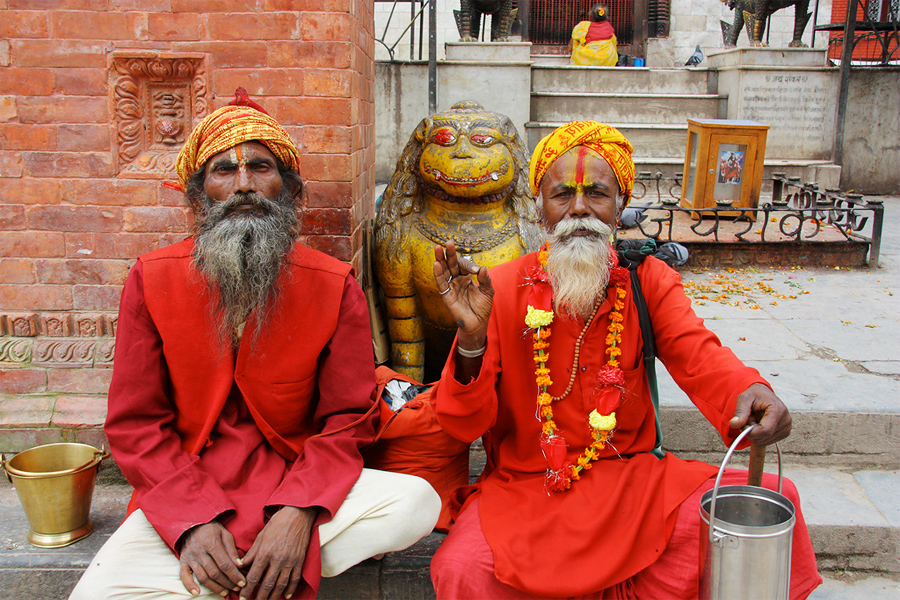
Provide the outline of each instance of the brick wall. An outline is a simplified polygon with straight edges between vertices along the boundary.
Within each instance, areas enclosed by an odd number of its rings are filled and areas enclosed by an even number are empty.
[[[374,183],[373,8],[368,0],[0,0],[0,427],[45,429],[52,440],[54,427],[69,424],[97,425],[102,418],[111,365],[118,299],[127,272],[137,255],[182,239],[191,223],[180,194],[161,184],[174,179],[171,159],[193,123],[231,99],[240,85],[286,127],[302,150],[302,175],[307,183],[301,241],[358,267],[362,220],[372,216]],[[186,126],[169,138],[148,132],[167,113]],[[169,113],[154,103],[167,97],[175,103]],[[4,442],[0,432],[0,450],[30,441]]]

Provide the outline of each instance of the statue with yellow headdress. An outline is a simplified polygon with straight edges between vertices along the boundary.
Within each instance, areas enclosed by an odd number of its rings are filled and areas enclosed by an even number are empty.
[[[384,296],[391,346],[391,367],[418,380],[438,375],[448,353],[457,327],[443,305],[433,277],[434,246],[453,242],[459,252],[488,267],[503,263],[536,249],[543,239],[528,182],[528,157],[526,148],[510,118],[485,109],[476,102],[459,102],[450,109],[424,118],[412,134],[386,190],[375,221],[375,268]]]

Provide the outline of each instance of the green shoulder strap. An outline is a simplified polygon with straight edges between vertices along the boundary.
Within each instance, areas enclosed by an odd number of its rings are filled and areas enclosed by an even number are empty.
[[[653,254],[657,249],[656,240],[627,240],[620,242],[617,248],[621,265],[629,269],[634,302],[638,312],[643,341],[643,361],[654,410],[656,433],[656,443],[652,453],[658,458],[662,458],[665,454],[662,448],[662,432],[660,420],[658,385],[655,367],[656,359],[655,337],[652,328],[652,324],[637,272],[637,267],[649,255]]]

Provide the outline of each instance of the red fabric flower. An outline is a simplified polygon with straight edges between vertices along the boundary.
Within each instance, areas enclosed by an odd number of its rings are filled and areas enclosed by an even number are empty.
[[[618,266],[614,266],[610,272],[610,284],[615,285],[623,286],[630,282],[630,272],[625,268]]]
[[[563,437],[556,435],[544,436],[541,441],[541,448],[551,470],[555,471],[561,469],[566,461],[566,452],[567,448],[566,443]]]
[[[624,372],[619,368],[615,368],[611,367],[607,364],[602,366],[597,373],[597,380],[599,385],[604,386],[608,385],[617,386],[624,386]]]
[[[597,412],[602,415],[609,415],[617,409],[621,401],[622,393],[621,388],[613,386],[605,386],[595,391],[594,397]]]
[[[528,305],[540,310],[552,312],[552,288],[549,282],[536,280],[532,283],[528,301]]]
[[[571,488],[571,480],[569,475],[570,469],[570,463],[566,462],[560,469],[548,471],[546,475],[545,484],[548,489],[553,492],[562,492]]]

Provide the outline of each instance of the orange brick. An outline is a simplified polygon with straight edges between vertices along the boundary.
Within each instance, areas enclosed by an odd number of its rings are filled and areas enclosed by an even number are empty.
[[[10,65],[10,61],[9,52],[10,45],[8,40],[0,40],[0,66],[6,67]]]
[[[0,255],[7,257],[60,257],[65,256],[65,241],[63,233],[51,232],[36,232],[4,231],[0,238]]]
[[[40,125],[9,123],[0,125],[0,146],[6,150],[55,150],[57,146],[57,131],[54,125]]]
[[[26,368],[18,369],[0,369],[0,391],[5,394],[26,394],[46,391],[47,383],[47,375],[46,370],[42,369]]]
[[[347,262],[352,258],[352,252],[350,239],[346,237],[340,237],[320,235],[312,235],[306,237],[306,245],[311,248],[321,251],[339,260]]]
[[[0,309],[13,310],[68,310],[73,308],[72,299],[72,290],[71,286],[47,285],[31,285],[0,285]]]
[[[39,177],[91,177],[104,178],[114,176],[112,158],[109,153],[41,152],[26,152],[22,154],[24,174]]]
[[[171,11],[172,0],[109,0],[109,6],[108,10],[129,11],[158,12],[166,13]]]
[[[238,87],[244,87],[251,97],[265,106],[265,96],[303,96],[303,69],[230,69],[216,74],[214,85],[214,91],[217,97],[230,97]]]
[[[186,205],[184,193],[162,185],[163,182],[158,182],[157,191],[158,204],[161,206],[179,207],[183,207]],[[173,175],[170,181],[174,181],[178,178]]]
[[[25,229],[25,210],[23,205],[11,204],[0,204],[0,231],[19,230]]]
[[[55,81],[54,93],[62,95],[85,96],[106,96],[108,84],[106,69],[96,69],[83,68],[79,69],[54,69]]]
[[[16,119],[17,115],[16,96],[0,96],[0,122],[7,122]]]
[[[8,0],[11,8],[43,9],[74,10],[81,10],[96,9],[98,5],[97,0]]]
[[[128,232],[176,232],[187,231],[188,226],[187,209],[163,207],[138,207],[126,209],[123,214],[124,230]]]
[[[118,12],[93,10],[81,11],[53,10],[51,14],[51,27],[52,37],[56,39],[92,39],[115,40],[130,40],[134,39],[136,17],[135,13]]]
[[[81,368],[74,369],[47,369],[47,391],[52,392],[87,394],[100,394],[108,392],[110,382],[113,370],[107,369]]]
[[[106,68],[106,47],[108,43],[102,40],[80,41],[55,39],[51,40],[12,40],[10,53],[15,57],[16,62],[19,67],[81,67]]]
[[[277,99],[269,102],[270,114],[281,123],[308,125],[350,125],[351,103],[349,99],[337,98],[305,98],[295,98]]]
[[[203,13],[226,12],[255,12],[259,10],[258,2],[255,0],[172,0],[172,12],[196,12]]]
[[[266,0],[265,8],[270,11],[289,10],[293,10],[301,12],[312,11],[343,12],[350,12],[350,0]]]
[[[0,177],[0,197],[7,200],[14,199],[17,203],[28,204],[53,204],[59,201],[59,181],[50,179],[16,178]],[[2,165],[2,153],[0,153],[0,165]]]
[[[31,11],[5,10],[3,13],[3,18],[0,22],[0,37],[9,39],[16,38],[48,38],[48,11]]]
[[[118,254],[115,237],[122,234],[106,233],[99,233],[75,232],[65,234],[65,256],[69,258],[85,259],[90,258],[102,259],[117,258],[125,258]]]
[[[19,115],[21,123],[107,123],[107,97],[53,96],[48,97],[28,97],[20,98],[18,104]]]
[[[349,180],[351,173],[351,164],[350,157],[346,155],[309,154],[301,156],[301,166],[303,173],[309,173],[308,177],[317,181],[345,181]]]
[[[269,47],[268,66],[275,68],[283,67],[288,68],[301,68],[316,67],[344,69],[350,66],[351,45],[348,41],[324,42],[312,42],[298,41],[296,42],[270,42]]]
[[[32,260],[24,258],[2,258],[0,261],[0,282],[7,284],[30,284],[36,282]]]
[[[54,74],[52,70],[43,68],[17,68],[11,67],[3,70],[3,92],[9,94],[43,96],[53,94],[54,86]]]
[[[304,133],[304,149],[308,152],[314,154],[338,154],[349,153],[351,150],[351,128],[339,126],[310,126],[305,128]]]
[[[347,181],[309,181],[306,186],[306,201],[305,206],[310,207],[350,207],[353,203],[353,198],[351,194],[351,184]],[[314,175],[311,170],[309,176]]]
[[[302,212],[301,219],[301,233],[308,235],[323,235],[345,236],[350,234],[351,230],[351,215],[349,211],[345,209],[317,208],[307,208]]]
[[[303,81],[304,95],[313,96],[346,97],[351,97],[351,73],[345,69],[306,69],[303,73]]]
[[[122,226],[122,212],[120,208],[81,206],[76,207],[64,206],[33,206],[26,209],[26,216],[29,227],[37,230],[54,231],[115,232],[120,231]]]
[[[0,172],[6,177],[18,178],[22,176],[24,167],[24,162],[21,153],[17,152],[0,152]]]
[[[111,125],[75,124],[61,124],[57,131],[57,142],[59,151],[79,151],[84,152],[109,151],[111,146],[110,131]]]
[[[151,40],[201,40],[201,28],[200,15],[196,13],[174,13],[162,12],[160,13],[149,13],[148,18],[148,32]]]
[[[160,248],[159,236],[155,234],[125,233],[115,235],[115,240],[117,256],[121,258],[132,259],[146,253]]]
[[[81,205],[124,206],[147,205],[156,204],[157,181],[151,180],[124,180],[108,179],[106,180],[75,180],[67,182],[62,189],[62,198],[64,202]]]
[[[34,263],[34,269],[39,283],[52,284],[70,284],[101,285],[110,284],[119,285],[123,284],[128,270],[127,262],[123,260],[103,260],[91,259],[87,260],[53,259],[37,259]]]
[[[322,12],[305,12],[300,14],[300,21],[301,39],[309,41],[342,41],[350,39],[350,14],[341,14]]]
[[[260,14],[246,13],[212,13],[207,15],[206,24],[209,37],[218,40],[276,40],[297,39],[300,29],[297,14],[292,12],[277,12]]]
[[[81,428],[93,425],[103,425],[107,414],[107,399],[101,396],[60,396],[57,400],[53,411],[52,424],[57,427],[66,428]]]
[[[203,42],[172,42],[172,52],[207,52],[211,55],[210,67],[212,72],[218,72],[217,69],[228,68],[250,68],[267,66],[267,51],[266,42],[249,41],[213,42],[201,41]]]
[[[114,285],[77,285],[72,287],[73,301],[73,308],[79,310],[92,310],[117,311],[122,290],[122,286]]]

